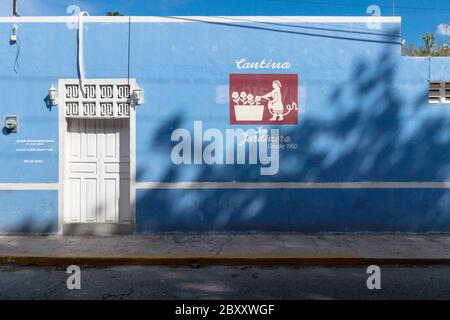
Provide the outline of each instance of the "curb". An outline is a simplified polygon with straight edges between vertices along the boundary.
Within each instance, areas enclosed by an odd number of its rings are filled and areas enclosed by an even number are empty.
[[[379,265],[450,265],[450,258],[437,258],[363,257],[353,254],[245,254],[222,254],[218,255],[210,254],[177,254],[155,255],[34,255],[18,254],[20,255],[0,255],[0,265],[39,266],[68,266],[73,264],[83,266],[107,266],[130,265],[176,266],[208,266],[212,265],[223,266],[236,266],[240,265],[259,266],[351,266],[370,265],[374,264]]]

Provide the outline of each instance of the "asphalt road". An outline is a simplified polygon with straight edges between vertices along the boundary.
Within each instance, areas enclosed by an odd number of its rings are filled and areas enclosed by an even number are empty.
[[[35,267],[2,266],[0,270],[0,299],[419,299],[450,299],[450,266],[418,267],[381,267],[381,290],[368,290],[366,284],[367,276],[366,269],[362,267],[342,268],[306,267],[299,268],[291,267],[256,268],[256,267],[154,267],[129,266],[102,268],[81,268],[81,290],[68,290],[66,284],[68,276],[64,269]]]

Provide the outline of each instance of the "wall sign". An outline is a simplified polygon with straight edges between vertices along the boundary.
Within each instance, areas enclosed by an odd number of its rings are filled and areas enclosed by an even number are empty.
[[[298,74],[230,74],[230,124],[260,124],[283,125],[298,125]]]

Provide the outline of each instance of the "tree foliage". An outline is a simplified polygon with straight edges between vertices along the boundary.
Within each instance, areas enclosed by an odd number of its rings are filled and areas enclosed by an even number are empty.
[[[123,14],[117,11],[110,11],[112,12],[108,12],[107,11],[106,16],[123,16]]]
[[[423,42],[423,46],[417,48],[412,44],[407,45],[402,43],[402,54],[408,56],[413,56],[426,57],[431,56],[435,57],[444,56],[450,56],[450,42],[446,41],[440,42],[441,43],[436,42],[436,35],[433,33],[427,33],[421,36]]]

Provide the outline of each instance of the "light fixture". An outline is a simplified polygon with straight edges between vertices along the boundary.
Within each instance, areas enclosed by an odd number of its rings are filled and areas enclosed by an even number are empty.
[[[17,41],[17,37],[18,25],[16,24],[14,24],[11,31],[10,38],[10,44],[15,44]]]
[[[133,91],[133,97],[136,104],[137,105],[143,104],[142,103],[142,90],[137,84]]]
[[[56,106],[57,105],[57,101],[56,90],[54,86],[53,87],[53,83],[51,87],[48,91],[48,94],[50,102],[51,102],[52,106]]]

